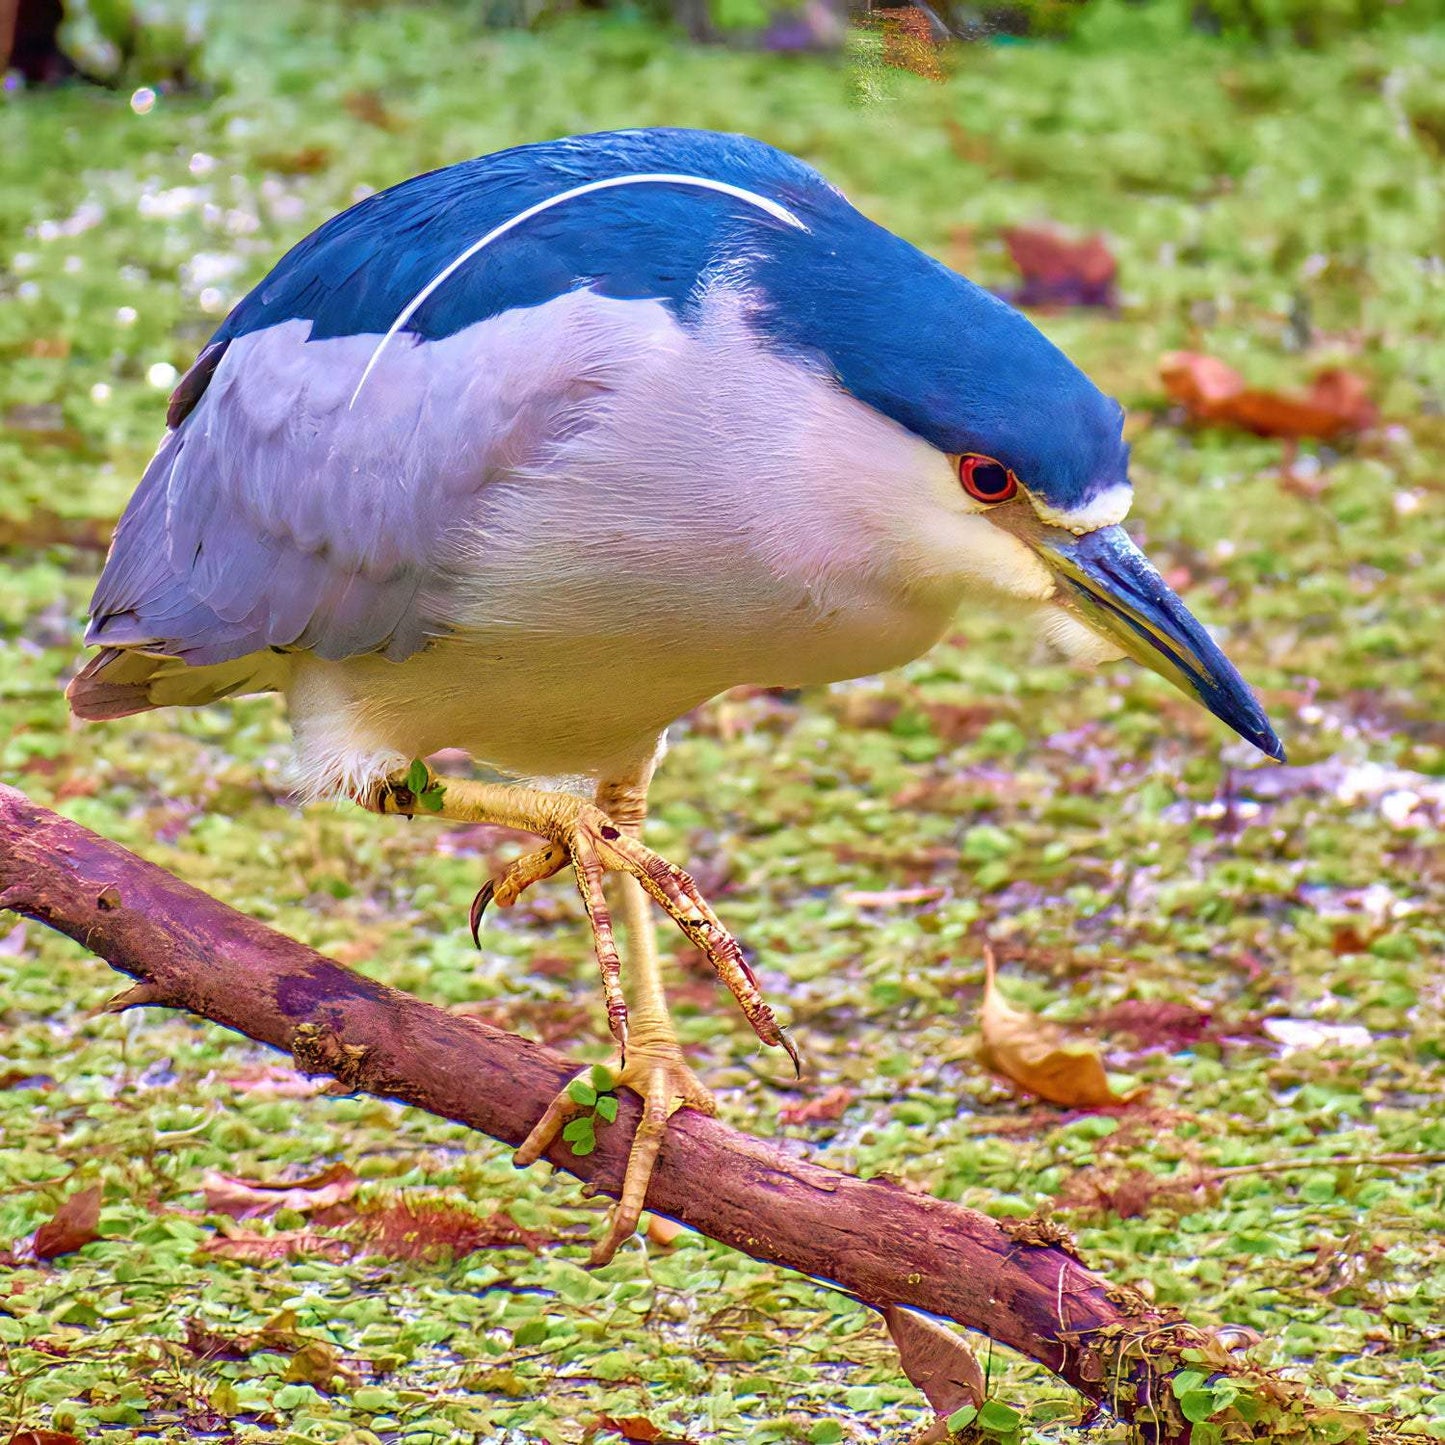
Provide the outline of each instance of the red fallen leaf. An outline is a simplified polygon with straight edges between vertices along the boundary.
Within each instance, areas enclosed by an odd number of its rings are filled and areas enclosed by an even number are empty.
[[[294,1181],[269,1182],[248,1180],[209,1170],[203,1177],[202,1186],[208,1211],[242,1219],[267,1216],[284,1208],[303,1213],[333,1206],[353,1196],[360,1187],[360,1181],[348,1165],[336,1164],[317,1175]]]
[[[7,1438],[6,1445],[81,1445],[80,1438],[68,1432],[45,1429],[30,1429],[15,1432]]]
[[[1019,305],[1036,307],[1067,306],[1113,309],[1116,305],[1117,262],[1100,234],[1077,239],[1047,228],[1010,227],[1001,234],[1013,262],[1023,278],[1023,284],[1012,299]]]
[[[73,1252],[101,1238],[98,1228],[101,1198],[101,1188],[93,1187],[70,1195],[60,1206],[51,1220],[39,1227],[34,1235],[33,1249],[37,1259],[48,1260]]]
[[[1309,394],[1314,403],[1329,410],[1339,417],[1348,417],[1351,429],[1364,430],[1378,422],[1378,410],[1370,398],[1366,381],[1360,376],[1343,368],[1328,368],[1317,373],[1312,381]]]
[[[1307,438],[1325,440],[1372,426],[1379,417],[1361,377],[1338,367],[1321,371],[1302,396],[1248,388],[1243,377],[1224,362],[1201,353],[1171,352],[1161,358],[1159,372],[1167,395],[1185,408],[1195,422],[1233,427],[1259,435],[1294,441]]]
[[[1161,359],[1159,365],[1160,376],[1169,397],[1183,406],[1196,419],[1206,421],[1222,419],[1227,402],[1245,389],[1243,376],[1225,363],[1204,353],[1168,352]]]
[[[672,1435],[643,1416],[613,1417],[605,1414],[597,1417],[594,1427],[588,1433],[589,1438],[597,1431],[609,1431],[619,1435],[630,1445],[692,1445],[687,1438]]]
[[[448,1253],[456,1260],[480,1249],[522,1245],[535,1252],[547,1241],[545,1235],[522,1229],[502,1211],[484,1217],[465,1207],[444,1202],[401,1199],[356,1213],[353,1223],[365,1239],[367,1249],[394,1259],[431,1260]]]
[[[927,14],[916,6],[909,5],[900,7],[874,8],[869,15],[870,23],[881,26],[883,34],[883,61],[885,65],[908,70],[929,80],[944,81],[945,75],[938,58],[939,45]]]
[[[855,1096],[854,1090],[839,1084],[818,1097],[780,1106],[778,1117],[781,1123],[792,1125],[823,1121],[835,1121],[842,1118]]]
[[[207,1241],[200,1247],[203,1254],[250,1264],[261,1264],[319,1256],[332,1260],[342,1259],[352,1252],[347,1241],[306,1230],[297,1230],[264,1235],[245,1231],[222,1235]]]

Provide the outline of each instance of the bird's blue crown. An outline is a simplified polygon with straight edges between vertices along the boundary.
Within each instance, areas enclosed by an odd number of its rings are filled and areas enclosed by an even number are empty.
[[[1004,462],[1049,507],[1069,513],[1127,477],[1120,410],[1019,312],[861,215],[812,168],[760,141],[708,132],[662,129],[604,133],[520,147],[422,175],[368,198],[332,219],[293,248],[225,320],[212,344],[292,319],[310,319],[312,339],[388,331],[419,294],[469,246],[519,213],[567,190],[634,173],[670,173],[701,177],[767,200],[771,211],[729,192],[664,182],[593,190],[533,215],[458,268],[407,317],[403,329],[424,340],[440,338],[513,308],[535,306],[582,286],[614,298],[659,299],[685,324],[695,324],[704,283],[724,266],[751,294],[753,324],[764,341],[805,364],[823,367],[849,392],[947,453],[982,453]],[[204,386],[211,368],[202,367],[178,408],[181,416]],[[774,213],[781,206],[800,226]]]

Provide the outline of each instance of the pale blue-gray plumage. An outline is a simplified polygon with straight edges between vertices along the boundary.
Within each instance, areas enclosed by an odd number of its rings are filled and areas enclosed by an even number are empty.
[[[667,130],[601,134],[522,148],[419,177],[360,203],[300,242],[231,314],[176,391],[167,435],[123,520],[95,599],[88,641],[107,648],[71,690],[76,711],[93,717],[269,687],[290,693],[311,790],[344,786],[431,746],[461,745],[514,772],[586,774],[649,747],[676,713],[732,683],[822,681],[888,666],[928,646],[969,591],[996,592],[1036,611],[1066,649],[1089,654],[1065,580],[1006,529],[972,526],[950,559],[924,534],[972,521],[981,510],[952,483],[904,475],[965,454],[989,455],[1017,474],[1037,518],[1065,535],[1117,524],[1129,502],[1120,410],[1017,312],[867,219],[803,163],[748,138]],[[417,295],[480,237],[547,198],[596,181],[658,171],[691,175],[751,193],[771,209],[722,191],[662,182],[598,189],[535,215],[447,275],[378,356],[377,344]],[[1211,707],[1270,752],[1279,748],[1257,708],[1197,626],[1182,640]],[[462,651],[419,680],[421,726],[404,719],[406,685],[369,665],[373,657],[396,663],[454,646]],[[603,703],[588,737],[586,692],[629,688],[636,707]],[[519,711],[529,738],[488,737],[487,715]],[[634,617],[651,619],[656,670],[637,655]],[[317,665],[361,660],[346,677],[318,678]],[[1124,623],[1146,639],[1153,621]]]

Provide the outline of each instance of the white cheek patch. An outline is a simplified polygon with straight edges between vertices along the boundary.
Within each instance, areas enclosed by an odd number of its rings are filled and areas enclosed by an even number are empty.
[[[1059,607],[1047,607],[1042,609],[1037,619],[1038,628],[1045,641],[1067,660],[1086,666],[1094,666],[1123,658],[1126,654],[1116,643],[1094,631],[1073,615]]]
[[[1035,550],[990,520],[986,514],[970,513],[958,519],[957,529],[948,541],[968,581],[977,587],[1009,597],[1043,601],[1053,596],[1056,586],[1055,576]]]
[[[1081,536],[1105,526],[1120,524],[1127,515],[1132,502],[1132,488],[1126,484],[1117,484],[1097,495],[1081,508],[1066,510],[1052,507],[1031,493],[1030,500],[1038,516],[1046,523],[1065,528],[1077,535]]]

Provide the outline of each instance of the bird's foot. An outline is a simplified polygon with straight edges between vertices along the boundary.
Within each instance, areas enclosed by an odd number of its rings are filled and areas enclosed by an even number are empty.
[[[638,1026],[624,1058],[618,1054],[609,1069],[615,1084],[626,1087],[643,1099],[642,1115],[632,1142],[620,1197],[611,1211],[604,1234],[593,1249],[589,1262],[594,1267],[609,1263],[622,1243],[636,1231],[645,1203],[649,1181],[671,1116],[684,1106],[709,1115],[717,1113],[715,1099],[687,1065],[670,1030],[647,1031]],[[582,1072],[554,1099],[514,1156],[518,1168],[533,1164],[573,1122],[596,1109],[594,1073],[590,1070]]]
[[[604,898],[603,880],[608,871],[633,875],[701,953],[734,996],[761,1043],[782,1046],[798,1071],[798,1052],[777,1022],[738,943],[705,902],[690,875],[646,847],[595,805],[572,795],[546,794],[547,807],[525,825],[548,839],[547,846],[515,860],[495,882],[484,885],[473,902],[470,919],[474,940],[488,905],[509,906],[531,885],[557,873],[570,859],[591,928],[602,980],[610,1030],[625,1055],[628,1049],[627,1010],[620,983],[620,961],[610,912]]]

